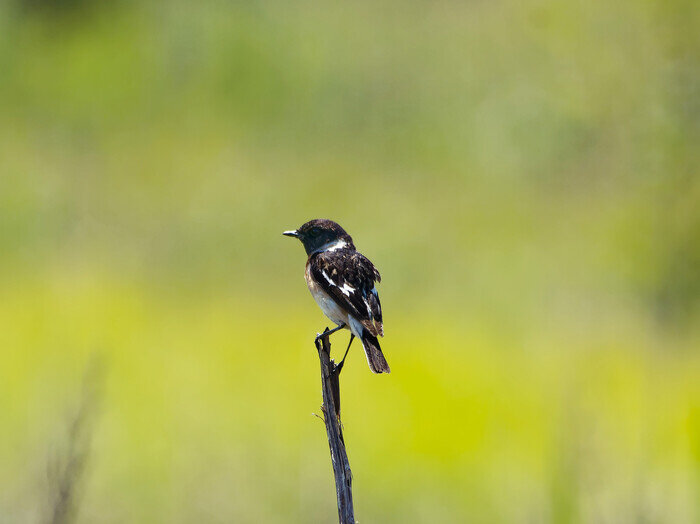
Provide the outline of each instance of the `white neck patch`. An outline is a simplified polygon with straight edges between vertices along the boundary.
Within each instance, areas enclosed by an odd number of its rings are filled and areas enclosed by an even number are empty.
[[[322,246],[313,252],[330,252],[341,249],[348,245],[346,241],[340,239],[329,243]]]

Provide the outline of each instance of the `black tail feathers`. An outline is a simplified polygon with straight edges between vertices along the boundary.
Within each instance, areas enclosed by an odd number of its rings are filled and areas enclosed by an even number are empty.
[[[363,331],[362,342],[370,369],[374,373],[390,373],[390,368],[381,350],[377,337],[372,335],[366,330]]]

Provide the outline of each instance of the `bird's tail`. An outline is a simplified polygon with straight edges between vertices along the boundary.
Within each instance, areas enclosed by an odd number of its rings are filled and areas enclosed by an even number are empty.
[[[390,368],[382,352],[377,338],[371,334],[365,329],[361,339],[369,366],[373,373],[390,373]]]

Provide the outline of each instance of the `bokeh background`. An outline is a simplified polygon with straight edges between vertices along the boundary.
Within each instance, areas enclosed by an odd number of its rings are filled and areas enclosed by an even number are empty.
[[[0,522],[47,522],[64,503],[66,521],[98,523],[333,522],[337,515],[328,449],[320,412],[319,368],[312,337],[327,324],[305,287],[303,247],[280,233],[316,216],[338,220],[381,271],[386,335],[382,343],[393,373],[374,377],[356,346],[341,377],[345,434],[353,469],[356,513],[360,522],[700,523],[700,72],[700,22],[694,0],[378,2],[4,0],[0,5]],[[347,335],[339,335],[333,349],[342,351]]]

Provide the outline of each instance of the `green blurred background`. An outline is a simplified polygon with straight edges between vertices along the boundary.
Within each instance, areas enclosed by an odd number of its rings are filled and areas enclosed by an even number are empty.
[[[360,522],[700,523],[700,14],[694,0],[397,2],[170,1],[6,0],[0,4],[0,523],[45,522],[56,506],[56,464],[85,459],[75,478],[72,518],[85,523],[333,522],[337,515],[328,448],[320,413],[319,367],[312,336],[328,324],[305,289],[303,247],[280,234],[316,216],[341,222],[381,272],[386,336],[382,343],[393,373],[374,377],[355,346],[342,377],[344,427],[353,472],[356,515]],[[86,371],[95,357],[103,364],[99,380]],[[92,414],[75,436],[81,404]],[[333,349],[340,352],[348,339],[340,334]]]

